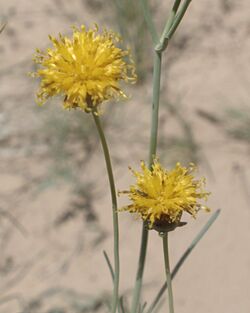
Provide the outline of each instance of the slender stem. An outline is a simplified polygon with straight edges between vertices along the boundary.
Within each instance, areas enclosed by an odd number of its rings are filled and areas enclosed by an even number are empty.
[[[152,165],[155,157],[156,157],[157,146],[158,124],[159,105],[160,91],[161,68],[162,58],[162,53],[160,52],[154,51],[154,62],[153,83],[153,91],[152,110],[151,131],[150,141],[149,158],[149,167],[151,168]]]
[[[105,250],[103,251],[104,257],[105,259],[110,272],[111,277],[113,282],[114,282],[114,278],[115,276],[113,268],[110,260],[108,255],[106,251]]]
[[[147,246],[148,238],[148,231],[146,226],[144,222],[142,226],[141,242],[140,253],[137,270],[136,279],[133,295],[131,310],[132,313],[138,312],[137,311],[137,310],[139,303],[141,290],[142,282],[143,275],[145,262]]]
[[[144,16],[147,26],[152,38],[154,44],[156,44],[158,41],[158,35],[150,13],[148,4],[148,0],[140,0]]]
[[[153,88],[152,111],[150,143],[149,154],[149,160],[148,164],[149,168],[152,168],[153,161],[156,156],[157,146],[158,124],[159,107],[160,91],[161,67],[162,61],[162,53],[167,47],[168,39],[165,40],[165,34],[170,32],[172,27],[175,27],[175,23],[177,22],[177,28],[183,16],[181,17],[179,23],[176,15],[177,11],[179,7],[181,0],[175,0],[170,16],[167,22],[163,32],[159,41],[158,36],[150,13],[147,0],[141,0],[144,15],[149,31],[151,34],[153,41],[155,45],[154,54]],[[140,300],[141,290],[146,256],[148,237],[148,230],[144,221],[142,229],[140,253],[137,272],[135,285],[133,293],[132,305],[131,309],[131,313],[136,313]],[[186,10],[185,7],[185,2],[181,14],[184,9],[184,16]],[[185,0],[190,2],[192,0]]]
[[[173,279],[176,275],[183,264],[184,262],[193,250],[195,247],[207,232],[212,225],[220,214],[220,209],[218,209],[209,219],[205,225],[204,225],[200,231],[195,237],[191,243],[188,247],[184,252],[181,257],[178,261],[173,270],[171,274],[171,278]],[[164,293],[167,288],[167,282],[165,282],[157,294],[149,308],[148,307],[147,313],[151,313],[159,302]]]
[[[93,117],[98,131],[102,146],[105,158],[107,171],[108,175],[111,194],[112,204],[113,222],[114,244],[114,282],[112,302],[112,308],[110,312],[115,313],[117,308],[119,295],[119,277],[120,273],[119,250],[119,231],[118,218],[117,205],[116,190],[114,180],[110,156],[108,147],[102,127],[100,121],[99,116],[93,112]]]
[[[161,37],[161,41],[165,39],[164,38],[169,31],[172,25],[178,9],[181,2],[181,0],[175,0],[174,4],[171,11],[170,12],[169,18],[168,18],[165,26]]]
[[[168,45],[169,40],[171,39],[177,29],[183,18],[192,0],[185,0],[185,1],[177,14],[177,11],[181,1],[177,0],[176,0],[169,18],[165,26],[164,30],[162,34],[159,42],[156,46],[156,51],[161,51],[165,50]]]
[[[175,32],[183,18],[192,0],[186,0],[180,9],[180,11],[176,16],[170,29],[166,37],[168,40],[171,39],[171,38]]]
[[[174,313],[174,305],[173,298],[172,285],[170,267],[169,261],[169,257],[168,238],[168,233],[165,233],[163,236],[163,245],[164,257],[165,265],[166,279],[168,287],[168,295],[169,309],[169,313]]]
[[[157,145],[158,123],[159,102],[160,88],[161,66],[161,53],[154,52],[154,61],[153,84],[153,93],[152,110],[151,133],[150,141],[149,160],[149,168],[152,168],[153,161],[156,155]],[[131,313],[136,313],[140,300],[141,291],[144,269],[146,256],[148,237],[148,231],[146,223],[144,221],[142,228],[141,242],[140,253],[137,272],[135,285],[134,289],[131,309]]]

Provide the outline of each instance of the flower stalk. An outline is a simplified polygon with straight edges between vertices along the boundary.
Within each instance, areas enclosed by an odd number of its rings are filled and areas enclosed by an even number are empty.
[[[149,157],[149,161],[148,165],[150,169],[151,168],[156,154],[157,146],[158,122],[159,106],[160,89],[161,67],[161,59],[162,61],[161,53],[154,51],[154,59],[153,82],[153,94],[152,109],[151,132],[150,142]],[[139,258],[135,284],[134,289],[131,309],[131,313],[136,313],[140,300],[143,276],[145,264],[147,248],[148,240],[148,231],[147,224],[143,221],[141,237],[141,242]]]
[[[100,30],[97,23],[93,29],[88,29],[83,25],[79,28],[73,26],[73,33],[71,37],[63,36],[61,33],[57,38],[49,36],[52,46],[44,51],[37,49],[33,59],[38,66],[37,70],[29,75],[40,79],[40,85],[37,94],[37,102],[41,105],[51,98],[58,95],[62,96],[64,109],[78,109],[92,114],[99,134],[105,158],[110,187],[112,203],[114,242],[114,284],[112,302],[112,313],[116,312],[119,300],[119,232],[117,206],[116,192],[109,151],[103,130],[99,118],[102,103],[112,99],[127,98],[120,85],[121,80],[128,83],[134,83],[137,77],[135,70],[135,66],[129,50],[123,49],[118,45],[122,39],[119,35],[106,29]],[[3,28],[0,27],[0,33]]]
[[[102,146],[105,159],[106,165],[109,181],[111,195],[112,203],[113,230],[114,240],[114,281],[112,301],[111,313],[115,313],[117,309],[119,294],[119,280],[120,272],[119,249],[119,226],[118,221],[117,202],[116,191],[113,173],[112,168],[111,160],[108,147],[104,133],[101,124],[98,114],[95,112],[92,113],[96,125]]]
[[[141,241],[140,252],[137,270],[136,279],[134,288],[132,301],[131,310],[132,313],[136,313],[139,305],[141,290],[145,263],[147,247],[148,239],[148,231],[146,222],[143,222],[141,236]]]
[[[158,124],[160,91],[162,56],[163,51],[167,48],[169,40],[177,29],[191,1],[192,0],[186,0],[178,17],[177,13],[181,0],[175,0],[174,4],[161,36],[159,40],[157,32],[152,19],[147,0],[141,0],[142,9],[146,23],[152,38],[153,44],[155,45],[154,52],[153,82],[153,95],[152,100],[151,123],[151,129],[149,153],[149,159],[148,166],[151,170],[156,154],[157,148]],[[135,284],[133,293],[131,313],[136,313],[140,302],[140,299],[142,284],[146,256],[148,239],[148,229],[145,222],[143,222],[141,238],[141,242],[139,258]]]
[[[154,61],[153,82],[153,91],[152,108],[151,117],[152,115],[151,126],[150,146],[149,149],[149,158],[148,167],[151,168],[155,157],[156,155],[157,148],[158,126],[159,105],[160,93],[161,68],[162,60],[162,53],[160,52],[154,51]]]
[[[163,243],[163,248],[165,265],[166,279],[167,284],[168,288],[168,297],[169,309],[169,313],[174,313],[174,302],[173,297],[172,284],[170,268],[169,257],[168,236],[168,232],[164,233],[163,233],[162,237]]]

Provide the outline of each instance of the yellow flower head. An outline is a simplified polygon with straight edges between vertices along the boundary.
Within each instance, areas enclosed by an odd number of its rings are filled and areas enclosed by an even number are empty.
[[[197,212],[201,209],[210,210],[205,206],[201,205],[198,201],[200,198],[206,200],[209,193],[203,190],[205,179],[196,180],[192,174],[195,168],[193,164],[186,168],[177,163],[175,167],[169,171],[163,168],[159,162],[155,160],[152,167],[152,170],[148,169],[144,162],[141,162],[141,166],[142,172],[132,171],[137,180],[136,184],[130,186],[130,190],[121,192],[119,193],[126,193],[132,202],[132,204],[122,208],[122,210],[126,210],[132,213],[137,213],[143,220],[148,222],[150,228],[154,227],[159,229],[165,226],[173,224],[178,225],[184,211],[196,217]]]
[[[86,30],[85,26],[81,26],[80,30],[73,26],[73,39],[59,35],[59,40],[49,35],[49,38],[53,44],[53,48],[48,48],[45,53],[37,49],[37,53],[34,58],[34,62],[40,65],[39,69],[31,76],[40,78],[40,88],[37,94],[37,99],[39,104],[43,104],[51,97],[58,95],[64,95],[64,108],[68,109],[75,108],[81,108],[87,112],[92,111],[98,111],[99,107],[102,102],[113,98],[126,97],[120,86],[120,81],[133,82],[136,80],[135,68],[131,58],[129,50],[123,50],[117,46],[121,40],[119,36],[111,31],[105,30],[99,34],[97,24],[94,29]]]

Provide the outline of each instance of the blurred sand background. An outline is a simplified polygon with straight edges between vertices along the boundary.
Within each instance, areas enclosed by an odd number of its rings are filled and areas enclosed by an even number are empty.
[[[126,102],[105,105],[104,121],[113,159],[117,188],[123,190],[133,181],[127,166],[138,168],[140,159],[147,160],[149,139],[152,68],[152,49],[141,18],[133,14],[134,8],[125,14],[115,0],[39,0],[0,0],[0,15],[9,21],[0,38],[0,250],[0,313],[62,313],[107,312],[105,303],[112,289],[111,279],[102,253],[104,248],[112,258],[112,238],[110,198],[102,151],[90,115],[61,111],[60,100],[52,101],[40,109],[34,102],[37,83],[26,75],[34,69],[31,59],[35,48],[47,48],[48,34],[69,33],[70,26],[85,24],[91,26],[96,22],[122,32],[136,55],[141,78],[136,87],[127,89],[132,98]],[[207,187],[212,193],[208,204],[213,209],[222,208],[221,215],[184,264],[173,283],[177,313],[218,313],[250,313],[250,252],[249,248],[250,234],[250,173],[249,160],[250,126],[250,3],[246,0],[193,1],[169,50],[169,56],[164,58],[161,95],[159,155],[164,165],[169,166],[180,160],[185,164],[192,160],[199,164],[199,174],[207,177]],[[134,282],[142,223],[126,213],[120,213],[121,291],[129,297]],[[149,302],[165,280],[161,241],[153,230],[150,234],[143,298]],[[184,250],[210,216],[204,213],[195,221],[187,217],[188,225],[170,235],[171,265],[175,264]],[[151,2],[158,29],[162,29],[167,11],[172,1],[155,1]],[[159,312],[168,312],[165,303]],[[119,205],[125,203],[126,199],[119,199]]]

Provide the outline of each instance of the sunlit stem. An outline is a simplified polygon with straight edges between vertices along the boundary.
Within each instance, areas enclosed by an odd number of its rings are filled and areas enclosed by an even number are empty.
[[[141,291],[143,276],[145,262],[147,247],[148,237],[148,233],[147,226],[144,222],[142,226],[141,243],[140,252],[137,270],[135,286],[134,287],[133,296],[132,300],[131,313],[136,313],[139,305]]]
[[[117,201],[116,192],[113,173],[112,168],[110,156],[108,147],[102,127],[100,121],[99,116],[94,112],[92,113],[98,131],[102,146],[105,158],[106,166],[108,175],[111,194],[112,204],[113,225],[114,243],[114,283],[112,301],[111,313],[115,313],[117,309],[119,294],[119,277],[120,273],[119,250],[119,226],[118,222]]]
[[[155,157],[156,157],[157,146],[158,128],[159,103],[160,95],[160,86],[161,72],[162,54],[155,51],[154,52],[154,62],[153,83],[153,96],[151,118],[152,118],[151,123],[151,134],[150,139],[149,160],[149,165],[148,163],[149,168],[151,168]]]
[[[168,45],[169,41],[172,37],[177,29],[183,18],[192,0],[185,0],[178,12],[177,11],[179,7],[181,1],[177,0],[175,0],[174,6],[173,7],[169,18],[165,26],[164,30],[162,34],[159,42],[156,46],[156,51],[161,51],[165,50]]]
[[[151,169],[156,154],[157,146],[158,124],[159,103],[160,93],[161,64],[162,56],[161,52],[154,51],[154,58],[153,81],[153,97],[152,101],[151,124],[150,146],[149,149],[149,160],[148,165]],[[142,226],[141,242],[139,258],[135,284],[132,301],[131,313],[136,313],[137,311],[140,300],[144,269],[145,265],[146,256],[148,239],[148,230],[145,221]],[[147,12],[148,16],[146,16],[147,20],[152,21],[149,17],[148,7],[145,7],[145,11]],[[152,33],[156,33],[151,31],[151,32],[154,42],[156,38],[156,35]],[[146,1],[142,1],[142,5],[147,5]]]
[[[169,309],[169,313],[174,313],[174,304],[173,297],[172,284],[170,268],[169,257],[168,238],[168,233],[166,233],[162,236],[163,242],[163,248],[165,265],[166,279],[167,284],[168,288],[168,297]]]
[[[171,11],[170,12],[169,18],[168,18],[163,31],[160,40],[160,42],[163,43],[164,39],[168,33],[173,23],[178,9],[181,2],[181,0],[175,0],[174,4]]]
[[[149,9],[147,0],[141,0],[141,3],[145,19],[154,44],[155,45],[154,52],[153,86],[152,112],[151,115],[151,133],[150,137],[149,160],[148,165],[151,170],[156,155],[157,147],[158,125],[160,90],[162,55],[163,51],[167,49],[169,37],[167,37],[169,33],[172,36],[182,19],[191,0],[186,0],[182,8],[181,7],[179,17],[177,11],[182,0],[175,0],[175,1],[161,36],[159,40]],[[144,269],[146,257],[148,237],[148,231],[146,223],[144,221],[142,228],[141,242],[139,258],[135,284],[132,301],[131,313],[137,313],[138,306],[140,302],[140,298],[143,278]]]
[[[171,39],[171,38],[174,34],[182,20],[192,0],[185,0],[182,6],[179,11],[176,15],[172,25],[168,32],[167,33],[166,37],[167,39]]]
[[[148,165],[151,169],[156,154],[157,146],[158,122],[159,103],[160,89],[161,65],[161,53],[154,52],[154,61],[153,84],[153,92],[152,111],[151,132],[149,158],[149,163]],[[148,237],[148,231],[147,224],[144,222],[142,226],[142,230],[140,252],[139,259],[133,296],[131,309],[131,313],[136,313],[140,300],[141,290],[145,263],[147,247]]]

